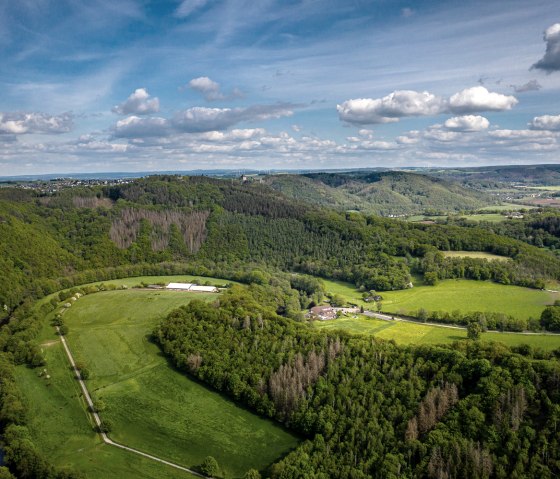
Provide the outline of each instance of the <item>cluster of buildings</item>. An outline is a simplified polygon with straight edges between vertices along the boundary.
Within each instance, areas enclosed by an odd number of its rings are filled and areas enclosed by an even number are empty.
[[[348,308],[339,307],[335,307],[327,305],[322,306],[316,306],[310,309],[309,313],[307,315],[307,319],[324,320],[328,320],[335,319],[340,314],[355,314],[360,312],[360,308],[356,307]]]

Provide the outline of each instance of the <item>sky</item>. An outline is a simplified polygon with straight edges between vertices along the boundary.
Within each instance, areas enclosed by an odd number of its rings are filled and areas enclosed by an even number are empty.
[[[0,176],[51,173],[123,172],[210,169],[317,169],[371,167],[461,167],[485,165],[560,163],[560,3],[556,0],[509,1],[393,0],[0,0]]]

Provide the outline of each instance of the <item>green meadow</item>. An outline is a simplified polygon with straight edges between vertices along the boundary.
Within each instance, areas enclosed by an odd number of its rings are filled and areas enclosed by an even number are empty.
[[[421,285],[405,290],[381,292],[383,312],[405,314],[416,311],[421,308],[430,311],[452,311],[457,310],[465,313],[477,311],[488,312],[501,312],[519,318],[539,317],[545,306],[553,303],[555,299],[560,298],[560,294],[544,291],[483,281],[461,280],[445,280],[440,282],[435,286],[427,286]],[[351,284],[342,282],[323,280],[327,291],[341,295],[351,302],[358,305],[365,305],[361,298],[361,293]]]
[[[215,456],[220,466],[222,478],[241,478],[249,468],[263,469],[297,445],[299,440],[271,421],[262,419],[175,370],[150,339],[150,334],[157,322],[171,311],[195,298],[210,301],[217,299],[217,294],[128,289],[96,293],[80,298],[64,314],[65,323],[69,326],[68,342],[77,361],[82,362],[89,370],[88,388],[95,400],[100,400],[107,406],[100,416],[112,424],[111,438],[126,445],[188,467],[196,467],[209,455]],[[60,466],[74,466],[91,477],[190,477],[190,475],[103,444],[95,433],[58,339],[49,325],[42,336],[47,356],[50,380],[37,377],[36,371],[20,367],[18,375],[26,396],[33,399],[33,435],[45,453]],[[107,282],[132,286],[141,282],[192,281],[192,276],[132,278]],[[223,284],[228,281],[210,279],[211,284]],[[200,283],[208,278],[198,278]]]
[[[354,334],[370,334],[382,339],[393,340],[398,344],[406,345],[413,344],[444,344],[467,338],[466,330],[457,328],[401,321],[388,321],[362,316],[355,318],[347,317],[326,321],[315,321],[310,323],[314,328],[329,330],[339,330]],[[552,350],[560,348],[560,335],[499,333],[488,332],[481,335],[481,340],[501,342],[511,346],[526,344],[546,350]]]

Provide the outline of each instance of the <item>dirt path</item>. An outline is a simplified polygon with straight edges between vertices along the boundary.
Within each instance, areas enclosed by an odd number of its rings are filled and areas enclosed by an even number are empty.
[[[93,402],[85,384],[75,363],[74,359],[64,336],[60,334],[59,328],[57,325],[56,329],[59,334],[67,356],[74,372],[75,376],[79,382],[83,395],[86,401],[91,414],[98,429],[101,430],[101,420],[97,412],[95,412]],[[185,467],[143,452],[116,442],[110,439],[105,432],[100,432],[100,434],[104,443],[130,452],[158,462],[194,475],[201,478],[211,479],[197,472]]]

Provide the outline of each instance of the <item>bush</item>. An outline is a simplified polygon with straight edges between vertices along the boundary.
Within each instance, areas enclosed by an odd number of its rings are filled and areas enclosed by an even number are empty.
[[[217,461],[214,457],[210,456],[207,456],[200,467],[200,469],[203,474],[211,477],[216,475],[219,471],[219,466]]]

